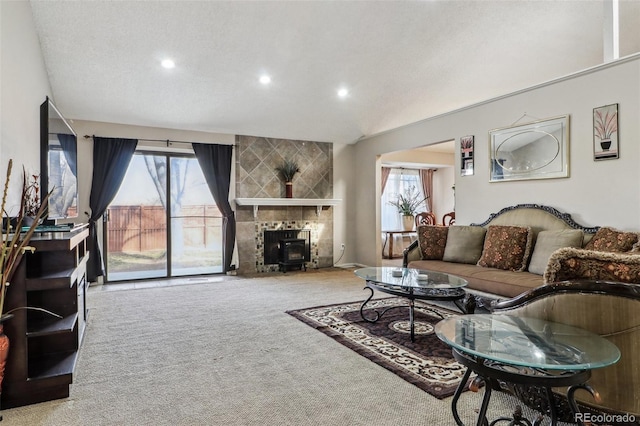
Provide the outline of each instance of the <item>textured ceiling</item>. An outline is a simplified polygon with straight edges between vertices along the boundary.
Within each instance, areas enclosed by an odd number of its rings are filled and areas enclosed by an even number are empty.
[[[55,102],[68,118],[168,128],[330,142],[351,143],[364,136],[374,134],[603,63],[603,2],[597,1],[172,1],[30,1]],[[621,1],[621,57],[640,51],[640,2]],[[162,69],[158,62],[167,56],[176,60],[175,70]],[[351,94],[343,100],[335,96],[338,87],[347,86]],[[257,81],[262,72],[272,76],[272,83],[265,87]]]

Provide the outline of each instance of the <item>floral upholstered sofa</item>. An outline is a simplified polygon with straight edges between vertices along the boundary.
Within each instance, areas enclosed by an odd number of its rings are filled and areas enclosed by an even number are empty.
[[[640,283],[640,250],[638,242],[638,233],[621,231],[608,227],[586,227],[578,224],[570,216],[551,207],[534,204],[522,204],[507,207],[492,215],[484,222],[467,226],[418,226],[418,239],[404,251],[404,266],[414,268],[448,273],[466,278],[469,289],[503,298],[513,297],[544,284],[574,278],[609,280],[631,283]]]

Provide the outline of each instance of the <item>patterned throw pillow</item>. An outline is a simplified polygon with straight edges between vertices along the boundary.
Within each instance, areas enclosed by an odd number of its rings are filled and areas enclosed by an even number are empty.
[[[417,227],[418,241],[422,260],[442,260],[446,246],[448,231],[448,227],[442,226],[422,225]]]
[[[590,241],[583,247],[588,250],[611,252],[626,252],[631,250],[636,242],[638,242],[638,234],[631,232],[624,232],[608,227],[601,227],[596,233]]]
[[[515,271],[519,272],[525,270],[531,249],[532,233],[530,227],[510,226],[489,226],[485,237],[482,255],[477,264],[484,267],[491,267],[499,269]]]

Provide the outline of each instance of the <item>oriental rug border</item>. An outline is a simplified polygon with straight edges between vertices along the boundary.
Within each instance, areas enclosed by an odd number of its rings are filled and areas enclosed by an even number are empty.
[[[371,300],[363,311],[366,318],[375,318],[374,310],[381,311],[391,307],[397,307],[387,311],[376,323],[370,323],[362,319],[360,312],[361,302],[337,304],[287,311],[292,316],[327,335],[349,348],[439,399],[453,395],[466,370],[464,366],[454,360],[449,346],[440,340],[434,332],[434,325],[442,319],[432,311],[438,312],[444,318],[461,314],[439,306],[420,301],[415,302],[415,341],[411,342],[409,331],[409,312],[406,299],[393,297]]]

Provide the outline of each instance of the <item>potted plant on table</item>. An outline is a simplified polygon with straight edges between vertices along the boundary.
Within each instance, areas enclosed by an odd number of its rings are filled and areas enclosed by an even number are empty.
[[[405,192],[404,194],[399,194],[395,201],[390,201],[389,203],[397,208],[399,213],[402,215],[403,225],[404,230],[409,231],[413,229],[415,222],[415,215],[422,204],[429,197],[422,197],[421,195],[414,186],[410,186]]]
[[[293,198],[292,189],[292,181],[295,174],[299,172],[299,167],[297,163],[293,160],[289,159],[285,159],[283,163],[275,169],[278,172],[285,183],[286,189],[286,198]]]

